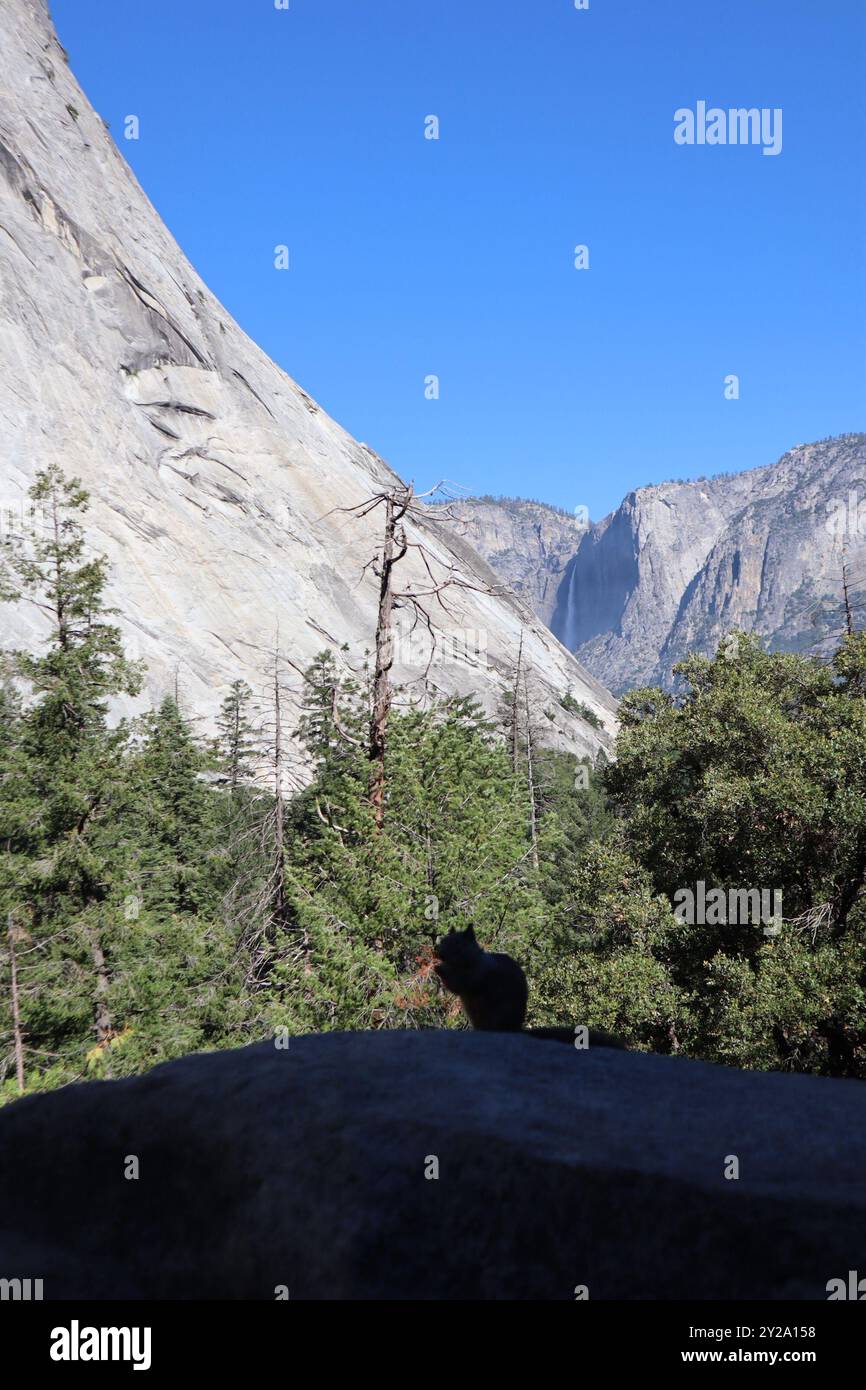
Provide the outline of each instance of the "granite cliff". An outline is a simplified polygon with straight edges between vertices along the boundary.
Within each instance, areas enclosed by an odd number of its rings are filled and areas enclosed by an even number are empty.
[[[828,654],[843,631],[842,564],[845,557],[855,618],[864,619],[862,594],[866,585],[866,434],[851,434],[793,448],[775,463],[757,469],[682,482],[668,482],[631,491],[615,511],[575,536],[570,557],[567,521],[557,511],[517,500],[467,500],[459,504],[475,546],[528,597],[559,638],[596,677],[618,693],[645,683],[672,684],[672,667],[693,649],[712,655],[727,631],[737,627],[757,633],[771,649]],[[537,572],[548,582],[534,590],[523,571],[535,572],[541,557],[555,555],[555,563]],[[502,535],[520,537],[520,543],[503,546]],[[512,553],[522,544],[525,557],[522,566]]]
[[[458,530],[488,561],[499,577],[550,627],[556,610],[562,581],[588,525],[569,513],[536,500],[486,497],[457,499],[448,504],[448,510],[458,522]]]
[[[360,523],[337,511],[397,482],[396,474],[373,450],[353,439],[247,337],[196,274],[148,200],[71,72],[43,0],[5,0],[0,10],[0,301],[0,429],[3,439],[0,498],[5,527],[23,525],[27,489],[36,471],[53,462],[81,477],[92,496],[87,539],[111,564],[111,594],[130,654],[147,661],[150,701],[177,685],[187,711],[211,721],[230,682],[240,676],[258,688],[279,626],[281,647],[300,668],[325,646],[345,650],[343,660],[358,670],[374,634],[378,581],[366,566],[379,545],[376,513]],[[441,642],[428,681],[429,694],[474,694],[491,710],[502,696],[523,634],[524,651],[556,714],[550,735],[559,746],[591,755],[608,743],[615,724],[615,702],[457,533],[433,516],[410,531],[410,539],[423,538],[439,575],[455,569],[475,587],[450,594],[450,613],[433,612]],[[1,644],[35,647],[46,634],[35,608],[0,606]],[[397,647],[396,680],[420,680],[428,655],[409,642]],[[556,699],[570,688],[602,721],[599,731],[562,708]],[[401,568],[401,581],[423,588],[426,578],[416,551]]]

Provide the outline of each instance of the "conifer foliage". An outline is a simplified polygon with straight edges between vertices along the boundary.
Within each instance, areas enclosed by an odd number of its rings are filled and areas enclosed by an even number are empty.
[[[119,1077],[184,1053],[310,1030],[466,1025],[453,998],[442,993],[432,971],[434,941],[471,924],[484,946],[519,958],[530,979],[530,1023],[604,1028],[633,1045],[740,1065],[861,1076],[866,1072],[866,636],[852,630],[830,664],[790,654],[767,655],[753,639],[732,633],[714,659],[693,656],[681,666],[679,693],[643,689],[624,697],[615,757],[592,766],[544,745],[545,707],[520,650],[511,691],[497,723],[471,698],[420,703],[388,680],[387,758],[377,760],[371,797],[370,731],[382,702],[381,652],[375,670],[353,669],[346,651],[325,651],[303,672],[276,646],[257,690],[238,678],[223,692],[212,738],[203,737],[177,690],[161,692],[150,712],[130,721],[113,717],[118,701],[141,692],[144,672],[127,658],[106,597],[107,566],[86,547],[87,494],[53,467],[39,474],[30,494],[42,525],[3,547],[1,600],[31,606],[44,638],[36,652],[3,652],[0,687],[0,1099],[89,1077]],[[698,880],[727,892],[777,889],[784,906],[770,928],[724,917],[689,921],[676,905]],[[307,761],[306,779],[289,776],[299,754]]]

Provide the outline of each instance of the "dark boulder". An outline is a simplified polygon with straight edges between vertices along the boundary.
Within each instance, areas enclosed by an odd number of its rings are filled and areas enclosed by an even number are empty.
[[[682,1060],[592,1048],[588,1052],[514,1035],[427,1031],[323,1035],[182,1059],[135,1079],[77,1086],[13,1104],[0,1113],[0,1278],[42,1278],[45,1298],[274,1298],[282,1285],[292,1298],[572,1299],[583,1284],[592,1299],[827,1298],[826,1282],[866,1268],[866,1091],[862,1083],[789,1075],[748,1073]],[[736,1157],[740,1177],[725,1178]]]

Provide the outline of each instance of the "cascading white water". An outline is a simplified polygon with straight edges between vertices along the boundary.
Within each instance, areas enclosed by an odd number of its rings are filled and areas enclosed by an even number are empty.
[[[570,568],[564,620],[562,642],[569,650],[574,650],[577,644],[576,582],[577,572],[576,556]]]

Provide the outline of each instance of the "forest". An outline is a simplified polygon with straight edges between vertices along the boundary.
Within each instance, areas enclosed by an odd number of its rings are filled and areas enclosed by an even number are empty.
[[[729,633],[714,659],[693,655],[680,665],[676,692],[642,688],[623,697],[615,756],[594,766],[546,746],[526,673],[494,717],[466,698],[422,706],[396,690],[371,777],[370,715],[378,697],[375,671],[349,672],[340,652],[324,651],[302,675],[302,712],[294,728],[287,725],[289,660],[276,648],[258,691],[238,679],[225,694],[215,735],[203,735],[175,690],[145,715],[118,720],[111,709],[143,688],[144,671],[127,657],[106,596],[107,564],[87,548],[87,496],[77,481],[48,468],[30,491],[46,523],[33,535],[8,538],[1,552],[0,601],[35,604],[51,626],[41,652],[4,651],[0,689],[0,1099],[83,1080],[125,1076],[176,1056],[321,1030],[466,1027],[457,1001],[443,992],[433,972],[435,939],[471,923],[481,944],[520,960],[530,981],[530,1024],[604,1028],[635,1048],[743,1067],[862,1077],[866,1068],[864,881],[866,872],[866,634],[851,629],[830,661],[766,651],[746,633]],[[755,924],[685,922],[674,913],[675,899],[699,881],[726,890],[770,889],[781,895],[785,915],[769,933]],[[291,751],[305,757],[310,778],[290,786]]]

